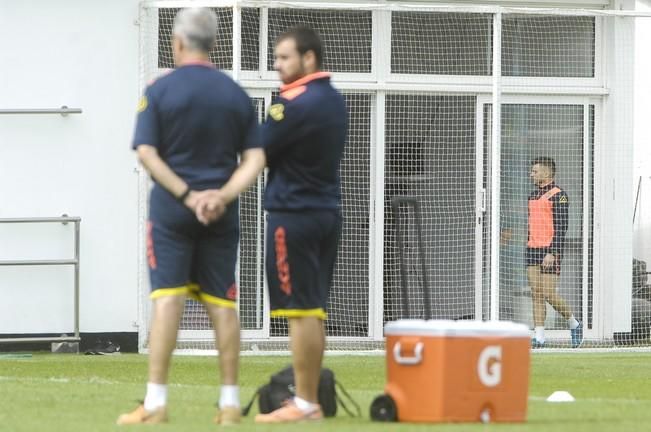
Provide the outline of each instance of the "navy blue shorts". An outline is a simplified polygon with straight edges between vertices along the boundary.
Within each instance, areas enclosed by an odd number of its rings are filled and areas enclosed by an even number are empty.
[[[286,317],[290,318],[311,316],[323,319],[327,318],[327,301],[334,270],[342,225],[342,219],[338,210],[312,210],[296,212],[269,212],[266,249],[266,270],[269,288],[272,317]]]
[[[238,251],[239,233],[238,202],[232,203],[222,218],[208,226],[202,225],[191,210],[179,202],[168,192],[157,184],[152,190],[150,198],[149,220],[147,226],[147,255],[152,293],[151,299],[169,295],[187,295],[199,301],[234,308],[237,297],[237,287],[235,279],[235,270]]]
[[[526,248],[526,258],[527,266],[540,266],[540,272],[544,274],[555,274],[559,275],[561,268],[561,256],[555,256],[555,263],[552,267],[548,268],[543,268],[541,265],[545,256],[552,251],[548,248]]]

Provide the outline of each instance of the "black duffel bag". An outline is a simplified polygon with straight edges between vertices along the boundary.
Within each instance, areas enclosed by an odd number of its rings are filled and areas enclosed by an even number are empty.
[[[279,408],[287,401],[291,399],[295,396],[295,392],[294,373],[293,368],[290,366],[271,376],[269,383],[259,387],[248,404],[242,409],[242,415],[247,416],[256,398],[258,399],[259,412],[265,414],[273,411]],[[332,417],[336,415],[338,404],[351,416],[360,416],[360,407],[352,398],[338,381],[336,381],[333,371],[323,367],[321,371],[318,392],[318,401],[321,406],[325,417]],[[355,414],[351,411],[341,398],[337,391],[341,393],[355,409]]]

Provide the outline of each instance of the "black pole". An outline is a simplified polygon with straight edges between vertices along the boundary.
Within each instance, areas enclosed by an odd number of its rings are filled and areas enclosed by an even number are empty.
[[[403,317],[410,317],[409,309],[408,294],[406,274],[407,272],[403,248],[404,250],[404,244],[401,226],[401,222],[400,205],[402,201],[402,197],[395,197],[392,201],[392,206],[396,227],[396,238],[400,263],[400,272],[402,295]]]
[[[637,190],[636,195],[636,199],[634,208],[633,223],[634,224],[636,216],[636,212],[638,205],[638,201],[640,192],[642,176],[640,176],[638,182]]]
[[[404,253],[404,240],[402,226],[402,218],[400,212],[400,206],[403,202],[409,206],[413,207],[414,211],[418,241],[418,255],[420,260],[422,275],[422,285],[425,315],[426,319],[432,319],[431,300],[428,274],[426,265],[422,225],[422,220],[420,208],[420,204],[417,197],[411,196],[397,196],[392,199],[392,207],[396,224],[396,238],[398,246],[400,261],[403,311],[406,317],[410,316],[409,310],[407,282],[407,268]]]
[[[429,281],[425,258],[425,254],[423,242],[422,221],[420,209],[420,204],[418,200],[414,198],[413,204],[415,212],[418,240],[418,250],[421,263],[422,278],[423,284],[424,308],[426,319],[432,319],[431,302],[429,287]]]

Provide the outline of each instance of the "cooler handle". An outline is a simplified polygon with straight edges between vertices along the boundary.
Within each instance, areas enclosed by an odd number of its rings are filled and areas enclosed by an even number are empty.
[[[395,360],[398,364],[407,365],[416,365],[422,362],[424,345],[421,341],[417,343],[414,348],[414,356],[407,356],[403,357],[401,354],[401,345],[398,341],[394,346],[393,351],[393,355]]]

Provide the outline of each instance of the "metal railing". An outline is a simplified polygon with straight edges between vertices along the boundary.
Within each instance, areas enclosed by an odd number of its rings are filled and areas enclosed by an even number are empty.
[[[75,224],[74,233],[74,257],[70,259],[34,260],[0,260],[0,267],[5,266],[41,266],[64,265],[70,265],[74,266],[74,336],[46,337],[0,338],[0,343],[37,342],[76,342],[80,341],[79,321],[79,295],[80,243],[80,217],[71,217],[64,215],[60,217],[13,218],[0,218],[0,224],[4,223],[11,224],[34,223],[61,223],[65,225],[71,222]]]
[[[82,114],[82,108],[70,108],[65,105],[59,108],[49,109],[0,109],[0,115],[5,114],[59,114],[63,116],[70,114]]]

